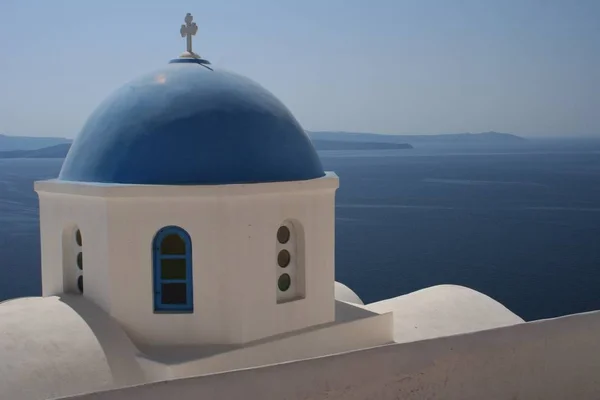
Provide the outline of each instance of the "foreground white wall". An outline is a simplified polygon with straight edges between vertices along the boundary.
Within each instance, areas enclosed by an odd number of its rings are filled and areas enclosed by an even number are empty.
[[[379,314],[337,300],[336,305],[336,322],[292,333],[275,336],[239,348],[218,346],[214,348],[172,347],[160,348],[140,348],[142,352],[138,359],[147,376],[148,382],[202,375],[285,362],[342,353],[353,350],[368,348],[393,343],[393,313]],[[202,358],[192,358],[197,352],[205,353]],[[211,351],[216,353],[212,355],[206,355]]]
[[[264,399],[429,399],[436,398],[468,400],[523,399],[563,400],[568,399],[600,399],[600,311],[517,325],[474,333],[410,343],[390,345],[346,354],[260,368],[179,380],[74,397],[80,400],[118,400],[135,399],[156,400],[175,397],[179,400],[226,398],[231,399],[259,398]]]
[[[366,309],[379,313],[393,312],[394,324],[394,341],[398,343],[413,342],[420,340],[430,339],[491,329],[523,323],[525,321],[498,302],[482,293],[466,287],[455,285],[437,285],[393,298],[384,300],[366,305]]]
[[[36,297],[15,299],[0,303],[0,400],[39,400],[139,384],[147,381],[136,359],[137,350],[115,321],[81,295],[66,295],[59,297]]]

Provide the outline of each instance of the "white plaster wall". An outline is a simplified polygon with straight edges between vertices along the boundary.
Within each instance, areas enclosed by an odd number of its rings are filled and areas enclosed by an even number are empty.
[[[405,295],[368,304],[365,308],[378,313],[393,312],[394,318],[394,340],[399,343],[434,338],[484,330],[523,323],[524,320],[493,299],[472,289],[456,285],[438,285],[410,293]]]
[[[361,305],[365,305],[360,298],[355,292],[345,285],[339,282],[335,282],[335,296],[336,300],[340,300],[346,302]]]
[[[292,399],[409,399],[414,400],[440,398],[451,400],[486,400],[529,399],[550,400],[581,399],[597,400],[600,393],[600,311],[511,326],[473,333],[410,343],[389,345],[345,354],[259,368],[140,386],[75,397],[79,400],[122,400],[135,399],[156,400],[176,397],[180,400],[223,398]]]
[[[69,219],[78,221],[84,236],[84,293],[88,294],[88,275],[90,255],[86,245],[91,239],[86,233],[88,224],[100,227],[94,231],[96,236],[104,235],[109,241],[103,257],[98,257],[97,267],[110,276],[104,292],[109,299],[98,297],[109,312],[137,342],[149,344],[237,344],[333,321],[335,317],[334,304],[334,233],[335,191],[338,186],[337,175],[329,173],[326,177],[308,181],[242,185],[198,186],[147,186],[79,184],[53,181],[38,183],[38,192],[62,192],[44,214],[47,220],[44,227],[57,225],[64,222],[69,207],[80,207],[88,220],[83,220],[83,214],[69,214]],[[154,314],[153,307],[152,263],[152,241],[159,228],[175,224],[188,231],[192,241],[194,288],[194,314]],[[276,233],[281,223],[288,219],[300,222],[304,231],[306,294],[304,299],[277,304],[275,268],[276,262]],[[105,205],[105,210],[89,209],[99,201]],[[56,244],[43,242],[50,253]],[[55,258],[45,257],[51,266]]]
[[[135,357],[136,349],[114,320],[82,296],[71,295],[59,297],[38,297],[10,300],[0,304],[0,398],[10,400],[38,400],[142,383],[147,381]]]
[[[110,285],[107,266],[110,264],[107,237],[107,216],[106,203],[102,198],[80,196],[71,194],[55,193],[39,190],[36,184],[40,201],[40,229],[41,251],[42,281],[42,296],[49,296],[71,291],[77,286],[75,281],[70,290],[64,286],[63,273],[66,264],[72,263],[72,260],[66,260],[62,256],[71,257],[76,256],[71,252],[65,252],[63,240],[64,236],[71,240],[70,235],[63,235],[65,229],[70,230],[77,226],[80,230],[82,237],[84,296],[92,300],[108,312],[110,308]],[[76,276],[67,276],[67,279],[76,279]]]
[[[227,350],[215,355],[191,361],[181,361],[194,355],[194,349],[168,347],[160,350],[159,358],[166,362],[162,369],[150,360],[140,358],[141,364],[149,370],[149,374],[165,379],[165,377],[187,377],[266,365],[339,353],[393,343],[393,318],[391,313],[378,314],[341,302],[336,302],[336,322],[290,334],[285,334],[257,341],[241,348]]]
[[[219,207],[219,199],[207,197],[197,198],[167,198],[109,199],[109,232],[111,237],[110,256],[114,261],[110,266],[111,281],[114,282],[112,314],[136,341],[141,343],[162,344],[193,344],[219,342],[229,343],[238,339],[242,321],[241,307],[235,305],[233,300],[243,300],[244,292],[238,289],[247,279],[242,267],[232,251],[221,255],[217,248],[226,249],[224,245],[219,246],[219,241],[226,240],[232,248],[243,238],[244,226],[235,231],[228,216],[215,213],[215,209]],[[179,226],[187,231],[191,238],[192,245],[194,312],[189,314],[154,313],[152,247],[154,236],[159,229],[171,225]],[[229,280],[234,271],[239,274],[237,279]],[[229,228],[231,234],[225,235],[218,233]]]

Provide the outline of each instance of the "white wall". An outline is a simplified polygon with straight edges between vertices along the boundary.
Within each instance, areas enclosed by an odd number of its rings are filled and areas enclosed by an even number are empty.
[[[436,285],[397,297],[383,300],[365,305],[366,309],[379,313],[394,312],[394,341],[398,343],[410,342],[485,330],[523,323],[523,319],[492,298],[472,289],[456,285]]]
[[[147,353],[139,361],[148,376],[158,380],[164,380],[168,377],[187,377],[266,365],[339,353],[393,343],[393,313],[379,314],[342,302],[336,302],[336,322],[290,334],[285,334],[258,341],[241,348],[231,348],[214,355],[189,361],[191,355],[199,349],[169,347],[161,350],[161,354],[156,358]],[[161,359],[166,363],[159,365],[151,360]]]
[[[202,353],[212,346],[168,346],[163,349],[146,349],[136,347],[115,320],[83,296],[75,295],[36,297],[10,300],[0,304],[0,399],[39,400],[171,379],[175,377],[193,376],[305,358],[391,343],[393,339],[392,314],[381,315],[340,301],[336,306],[336,322],[255,342],[245,347],[217,346],[221,353],[210,356]],[[159,362],[152,362],[158,358],[155,350],[163,351]]]
[[[46,239],[63,223],[77,223],[82,229],[85,256],[84,277],[85,294],[93,293],[90,269],[94,268],[108,275],[108,285],[97,283],[105,289],[104,296],[92,296],[114,317],[137,342],[149,344],[237,344],[333,321],[335,317],[334,305],[334,257],[335,191],[338,186],[338,177],[329,172],[326,177],[308,181],[244,185],[190,186],[97,185],[54,181],[38,183],[36,189],[40,192],[44,263],[49,282],[56,271],[55,241]],[[188,232],[192,241],[194,288],[194,314],[158,314],[153,312],[152,241],[159,228],[170,225],[179,226]],[[277,258],[276,232],[282,222],[289,219],[301,222],[304,233],[306,295],[304,299],[277,304],[276,266]],[[62,288],[55,284],[48,293],[56,293]],[[95,254],[98,261],[90,266],[90,260]],[[89,251],[98,242],[97,253]]]
[[[339,282],[335,282],[335,296],[336,300],[340,300],[346,302],[360,305],[364,305],[363,301],[360,298],[357,294],[344,284]]]
[[[79,400],[120,400],[135,399],[156,400],[176,397],[180,400],[223,398],[232,399],[258,398],[266,400],[275,399],[411,399],[484,400],[531,399],[550,400],[583,399],[597,400],[600,396],[600,311],[512,326],[474,333],[417,342],[391,345],[329,357],[188,379],[184,379],[75,397]]]
[[[77,293],[75,284],[76,276],[73,272],[73,252],[68,251],[69,243],[64,243],[64,239],[72,240],[70,233],[75,227],[79,228],[82,236],[84,295],[108,312],[110,308],[110,286],[107,267],[110,263],[107,238],[107,216],[106,203],[102,198],[84,197],[67,193],[54,193],[42,191],[38,191],[40,202],[40,226],[42,281],[42,296],[58,295],[67,292]],[[72,286],[64,285],[73,279]]]
[[[0,304],[0,398],[8,400],[39,400],[89,392],[97,390],[128,386],[147,382],[136,358],[138,351],[116,323],[96,306],[81,296],[72,295],[57,297],[33,297],[9,300]]]

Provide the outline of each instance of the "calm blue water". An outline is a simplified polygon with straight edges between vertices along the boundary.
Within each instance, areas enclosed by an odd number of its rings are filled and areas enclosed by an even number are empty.
[[[600,153],[592,151],[539,151],[478,154],[475,150],[464,154],[417,151],[321,152],[326,169],[335,171],[341,178],[337,199],[336,264],[337,279],[349,285],[367,302],[395,296],[436,284],[449,283],[465,285],[486,293],[528,320],[596,309],[600,309]],[[62,160],[0,160],[0,299],[40,294],[38,216],[37,197],[32,188],[33,180],[56,177]]]

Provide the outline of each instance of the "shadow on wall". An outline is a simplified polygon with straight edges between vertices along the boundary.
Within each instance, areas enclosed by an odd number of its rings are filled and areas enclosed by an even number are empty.
[[[104,353],[113,378],[114,385],[118,387],[128,386],[145,382],[145,376],[135,356],[139,353],[137,348],[121,328],[118,323],[114,320],[100,308],[87,300],[83,296],[66,294],[59,297],[60,301],[67,305],[77,313],[85,322],[89,327],[98,341]]]

